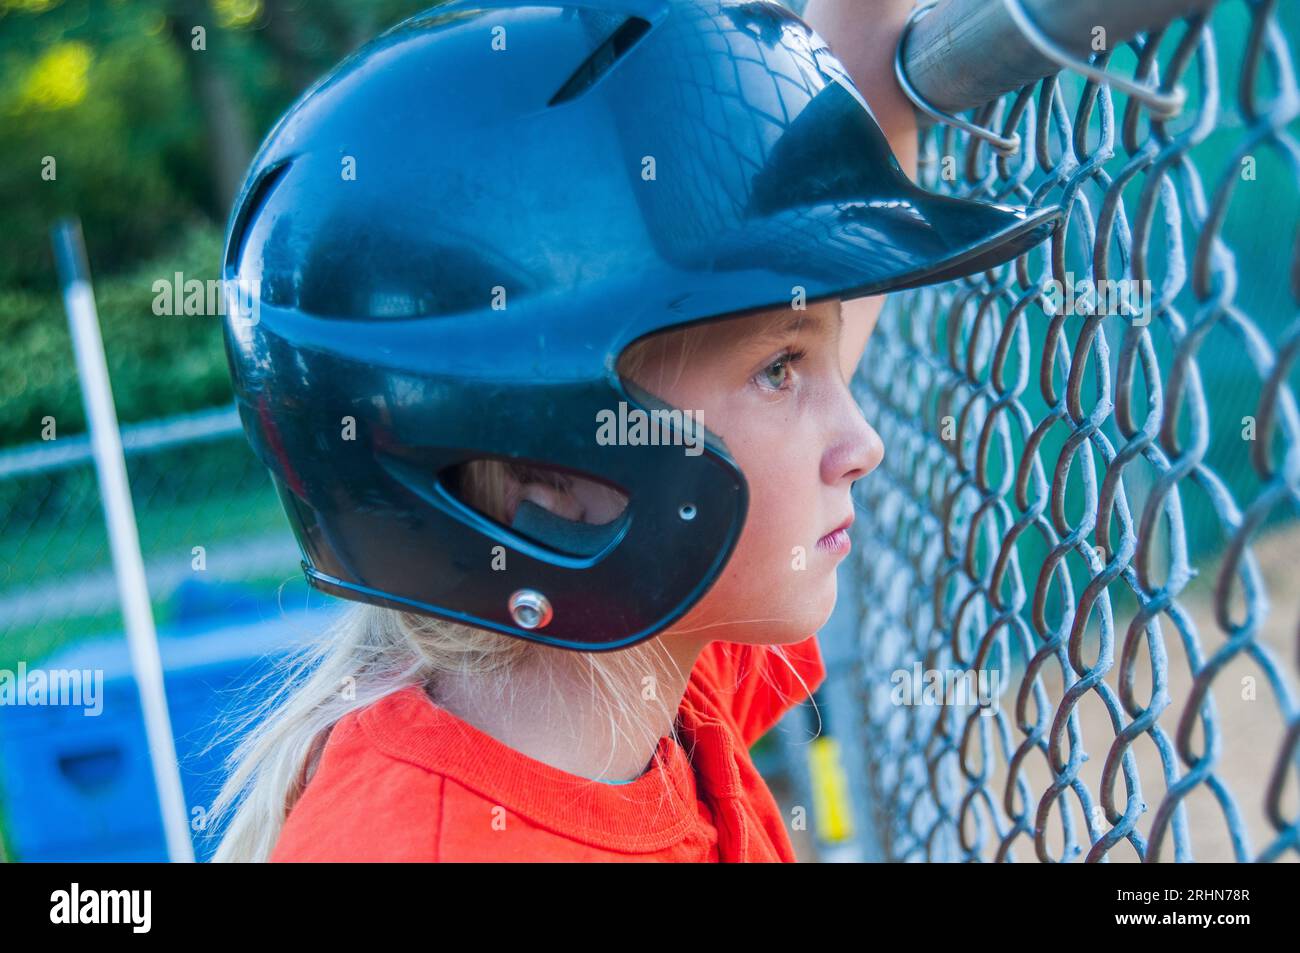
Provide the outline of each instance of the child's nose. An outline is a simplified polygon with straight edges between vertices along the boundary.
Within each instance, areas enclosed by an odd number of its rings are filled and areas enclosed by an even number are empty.
[[[842,392],[841,403],[842,413],[838,418],[839,426],[829,447],[823,457],[823,481],[830,485],[837,485],[843,482],[851,483],[869,474],[882,462],[884,455],[883,439],[865,418],[859,406],[846,386]]]

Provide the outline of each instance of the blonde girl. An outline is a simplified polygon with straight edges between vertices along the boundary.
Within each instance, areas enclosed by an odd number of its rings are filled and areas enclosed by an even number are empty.
[[[333,629],[285,667],[282,683],[249,718],[210,822],[220,861],[794,861],[787,825],[747,749],[827,676],[815,634],[832,612],[854,512],[852,486],[878,466],[885,450],[848,389],[884,293],[1000,266],[1050,233],[1057,214],[937,197],[912,185],[914,125],[888,66],[908,3],[812,1],[803,20],[778,3],[719,0],[578,0],[559,3],[445,2],[381,35],[306,93],[266,138],[230,221],[225,277],[257,292],[257,318],[227,317],[227,349],[246,431],[280,491],[312,584],[352,603]]]

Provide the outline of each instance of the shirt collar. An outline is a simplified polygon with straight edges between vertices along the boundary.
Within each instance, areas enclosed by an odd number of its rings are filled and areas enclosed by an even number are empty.
[[[616,850],[651,852],[671,845],[699,826],[695,772],[687,752],[669,736],[661,738],[650,770],[629,784],[611,785],[574,775],[521,753],[436,704],[418,684],[391,693],[360,712],[360,725],[375,745],[387,755],[411,763],[448,778],[540,826],[593,845]],[[699,700],[690,699],[690,685],[678,716],[684,734],[694,740],[700,727],[712,723],[699,709]]]

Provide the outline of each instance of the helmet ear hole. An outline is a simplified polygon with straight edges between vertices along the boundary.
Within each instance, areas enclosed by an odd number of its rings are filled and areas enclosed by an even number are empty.
[[[593,556],[607,548],[621,535],[628,521],[629,497],[623,490],[595,476],[531,461],[487,457],[470,460],[444,470],[438,478],[457,500],[506,530],[565,556]]]

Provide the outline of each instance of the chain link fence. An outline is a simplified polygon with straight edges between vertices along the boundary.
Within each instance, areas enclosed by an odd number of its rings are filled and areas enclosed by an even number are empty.
[[[238,609],[230,603],[241,590],[250,594],[300,577],[293,539],[283,525],[283,514],[264,468],[250,452],[233,406],[123,427],[123,444],[151,593],[160,625],[201,610],[216,614]],[[0,668],[12,669],[17,661],[38,659],[82,637],[121,636],[123,622],[89,440],[84,434],[0,451]]]
[[[1187,91],[1177,115],[1161,116],[1160,103],[1065,69],[964,112],[965,129],[940,121],[924,132],[920,180],[932,190],[1010,203],[1062,203],[1070,217],[1059,239],[993,274],[891,296],[853,384],[865,414],[885,440],[885,463],[857,486],[853,579],[824,642],[830,670],[825,726],[842,740],[862,855],[887,860],[1293,860],[1300,856],[1300,686],[1300,423],[1294,395],[1300,384],[1300,155],[1291,39],[1300,34],[1295,5],[1222,0],[1187,18],[1095,54],[1090,65],[1147,87]],[[265,470],[250,453],[232,407],[122,429],[154,609],[165,627],[180,590],[206,580],[270,587],[301,580],[297,552]],[[0,669],[122,626],[93,465],[85,439],[62,438],[0,453]],[[1150,281],[1149,314],[1106,313],[1094,295],[1052,297],[1051,286],[1078,291],[1082,280]],[[966,699],[928,688],[967,687]]]
[[[1300,154],[1296,136],[1300,106],[1288,43],[1298,32],[1276,3],[1224,1],[1090,56],[1101,80],[1067,67],[924,131],[920,181],[932,190],[1016,204],[1061,203],[1069,223],[1053,241],[994,273],[890,297],[853,384],[887,449],[882,467],[857,484],[856,590],[840,607],[854,618],[828,649],[843,705],[831,712],[855,749],[848,760],[864,855],[899,861],[1296,860],[1300,786],[1300,607],[1296,570],[1300,562],[1300,424],[1295,401],[1300,343]],[[1106,308],[1103,281],[1151,291],[1147,309]],[[949,56],[968,63],[990,55],[959,45]],[[942,5],[914,16],[912,27],[946,13]]]

